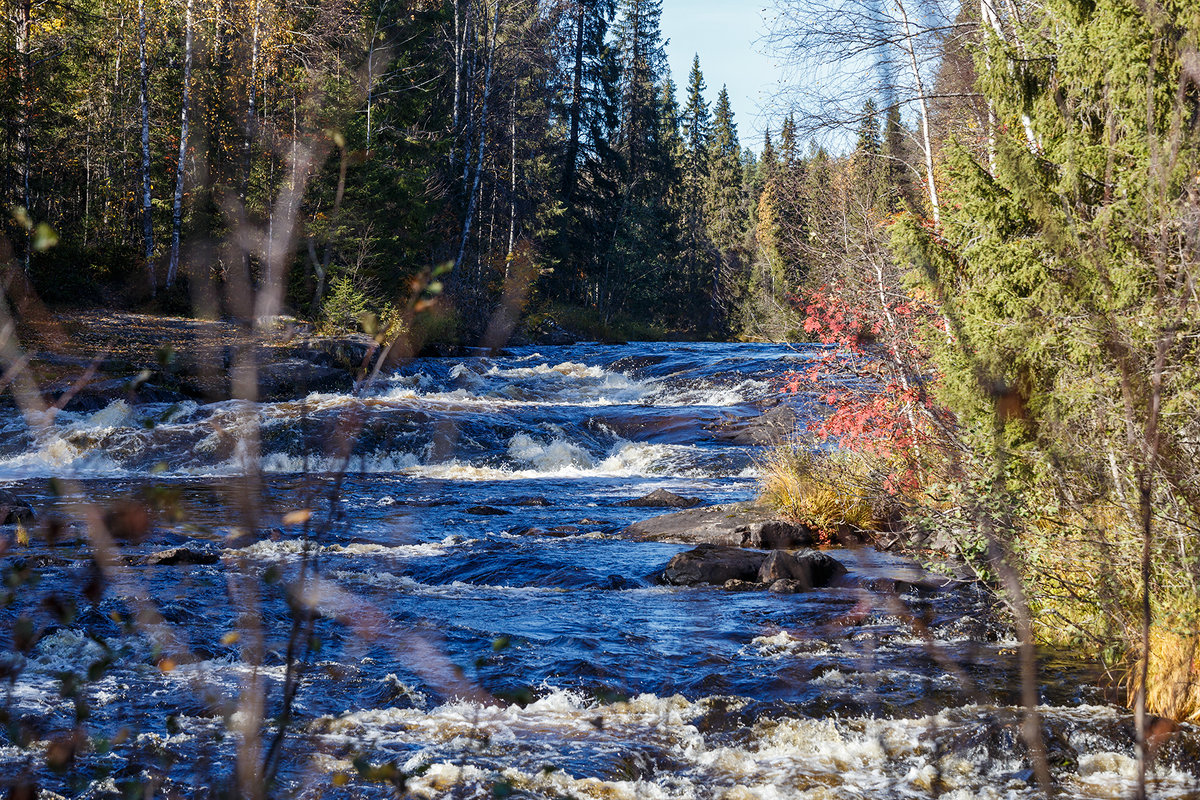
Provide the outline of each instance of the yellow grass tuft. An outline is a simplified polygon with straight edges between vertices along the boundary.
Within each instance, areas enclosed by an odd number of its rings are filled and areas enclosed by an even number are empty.
[[[856,531],[879,530],[881,525],[872,502],[865,470],[861,464],[836,455],[815,455],[796,445],[785,444],[775,448],[760,460],[760,500],[790,519],[827,534],[833,534],[848,528]]]
[[[1150,713],[1176,721],[1200,722],[1200,632],[1193,626],[1160,624],[1153,625],[1150,632],[1150,657],[1147,678],[1146,709]],[[1138,658],[1127,674],[1126,687],[1129,706],[1135,706],[1141,677],[1141,662]]]

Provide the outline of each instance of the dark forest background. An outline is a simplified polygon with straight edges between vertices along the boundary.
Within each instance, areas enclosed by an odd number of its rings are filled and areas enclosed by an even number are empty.
[[[0,64],[4,225],[15,259],[45,302],[212,314],[227,312],[201,284],[262,284],[280,270],[287,286],[282,310],[336,329],[355,328],[364,313],[386,318],[419,303],[418,323],[435,339],[477,340],[499,308],[536,322],[548,315],[585,331],[612,335],[785,338],[799,334],[789,295],[811,270],[810,235],[852,191],[886,212],[922,204],[919,151],[901,116],[902,103],[856,105],[857,152],[874,156],[868,169],[844,152],[833,155],[808,143],[814,127],[784,114],[763,142],[741,142],[727,92],[708,87],[698,55],[682,89],[668,72],[659,25],[661,0],[596,0],[293,2],[289,0],[47,0],[7,2]],[[956,51],[955,70],[971,70],[960,30],[937,45]]]

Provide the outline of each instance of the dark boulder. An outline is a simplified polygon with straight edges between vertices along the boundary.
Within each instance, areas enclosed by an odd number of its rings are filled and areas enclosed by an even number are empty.
[[[552,319],[546,318],[531,333],[531,338],[535,344],[544,345],[572,345],[580,341],[580,337],[564,328]]]
[[[11,524],[29,522],[35,518],[35,513],[31,505],[26,501],[6,490],[0,490],[0,524]]]
[[[684,497],[664,489],[657,489],[649,494],[639,498],[623,501],[616,504],[617,506],[634,507],[679,508],[685,509],[692,508],[703,502],[698,498],[690,497]]]
[[[145,563],[149,565],[171,566],[182,565],[209,565],[216,564],[220,559],[220,554],[215,548],[192,546],[178,547],[154,553],[146,557]]]
[[[301,359],[288,359],[259,365],[257,377],[258,399],[266,401],[278,401],[303,397],[312,392],[345,392],[353,389],[354,379],[348,370],[338,367],[325,366]]]
[[[703,544],[696,548],[673,557],[659,577],[660,582],[673,585],[687,585],[708,584],[723,585],[729,581],[757,582],[759,570],[768,555],[763,552],[721,545]]]
[[[499,516],[508,515],[512,512],[489,506],[473,506],[465,510],[465,513],[480,516]]]
[[[128,379],[109,379],[93,381],[80,385],[73,381],[62,381],[50,387],[43,395],[47,403],[60,406],[63,410],[76,413],[92,413],[102,410],[118,400],[122,400],[132,405],[151,403],[176,403],[186,399],[182,393],[145,380],[139,380],[140,376]]]
[[[303,340],[291,349],[291,357],[305,360],[317,365],[336,368],[354,373],[371,367],[369,361],[378,349],[378,345],[373,338],[365,334],[352,334],[343,336],[317,337]]]
[[[770,585],[778,580],[797,578],[800,567],[794,556],[784,551],[775,551],[770,553],[760,567],[758,574],[758,582]]]
[[[772,551],[760,568],[758,575],[759,582],[772,585],[780,581],[796,581],[804,590],[827,586],[847,571],[841,563],[826,553],[813,550],[805,550],[794,554],[784,551]]]
[[[742,545],[761,549],[791,549],[810,546],[816,541],[811,528],[802,525],[779,519],[772,519],[748,524],[743,534]]]

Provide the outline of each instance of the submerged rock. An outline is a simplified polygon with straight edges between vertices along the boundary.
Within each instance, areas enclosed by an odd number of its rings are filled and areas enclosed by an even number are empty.
[[[506,498],[495,502],[495,505],[508,506],[537,507],[549,507],[553,505],[551,501],[544,497],[540,496],[518,496],[516,497]]]
[[[722,584],[722,588],[728,591],[734,591],[738,592],[749,591],[758,591],[764,588],[762,584],[736,579],[732,579]]]
[[[195,547],[177,547],[151,554],[145,558],[145,563],[149,565],[175,566],[180,565],[209,565],[216,564],[220,558],[219,552],[215,549]]]
[[[352,389],[354,382],[351,373],[343,368],[318,364],[302,359],[288,359],[259,366],[257,378],[259,399],[267,401],[285,400],[304,396],[312,392],[344,392]]]
[[[0,524],[14,524],[18,522],[28,522],[33,520],[36,516],[31,504],[12,493],[6,490],[0,490]]]
[[[617,506],[630,507],[648,507],[671,508],[692,508],[702,503],[699,498],[682,496],[664,489],[658,489],[640,498],[623,501],[616,504]]]
[[[512,512],[490,506],[484,506],[475,506],[465,509],[465,513],[480,516],[499,516],[508,515]]]
[[[44,399],[48,404],[59,405],[66,411],[77,413],[93,413],[101,410],[120,399],[132,405],[148,403],[177,403],[186,399],[182,393],[136,378],[118,378],[90,381],[81,385],[71,380],[60,381],[44,391]]]
[[[634,523],[623,531],[623,536],[639,541],[668,542],[686,544],[709,544],[766,549],[790,549],[809,546],[816,542],[813,532],[805,526],[778,519],[772,509],[755,503],[736,503],[688,510],[654,517]]]
[[[772,445],[787,441],[796,431],[799,416],[793,408],[781,405],[754,417],[727,420],[708,426],[715,440],[739,446]]]

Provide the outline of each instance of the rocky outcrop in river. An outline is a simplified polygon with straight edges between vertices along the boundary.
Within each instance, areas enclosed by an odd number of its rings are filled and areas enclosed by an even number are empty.
[[[803,550],[796,553],[780,550],[764,551],[710,544],[704,544],[694,549],[675,556],[658,578],[660,583],[688,586],[701,584],[728,585],[732,589],[746,588],[742,584],[754,584],[761,588],[773,588],[776,583],[782,581],[794,582],[782,590],[789,593],[827,586],[847,571],[843,565],[827,553],[814,550]]]
[[[635,540],[692,544],[705,544],[766,549],[788,549],[812,546],[816,540],[813,531],[805,526],[780,519],[772,509],[754,502],[744,502],[713,506],[654,517],[634,523],[625,529],[622,535]]]

